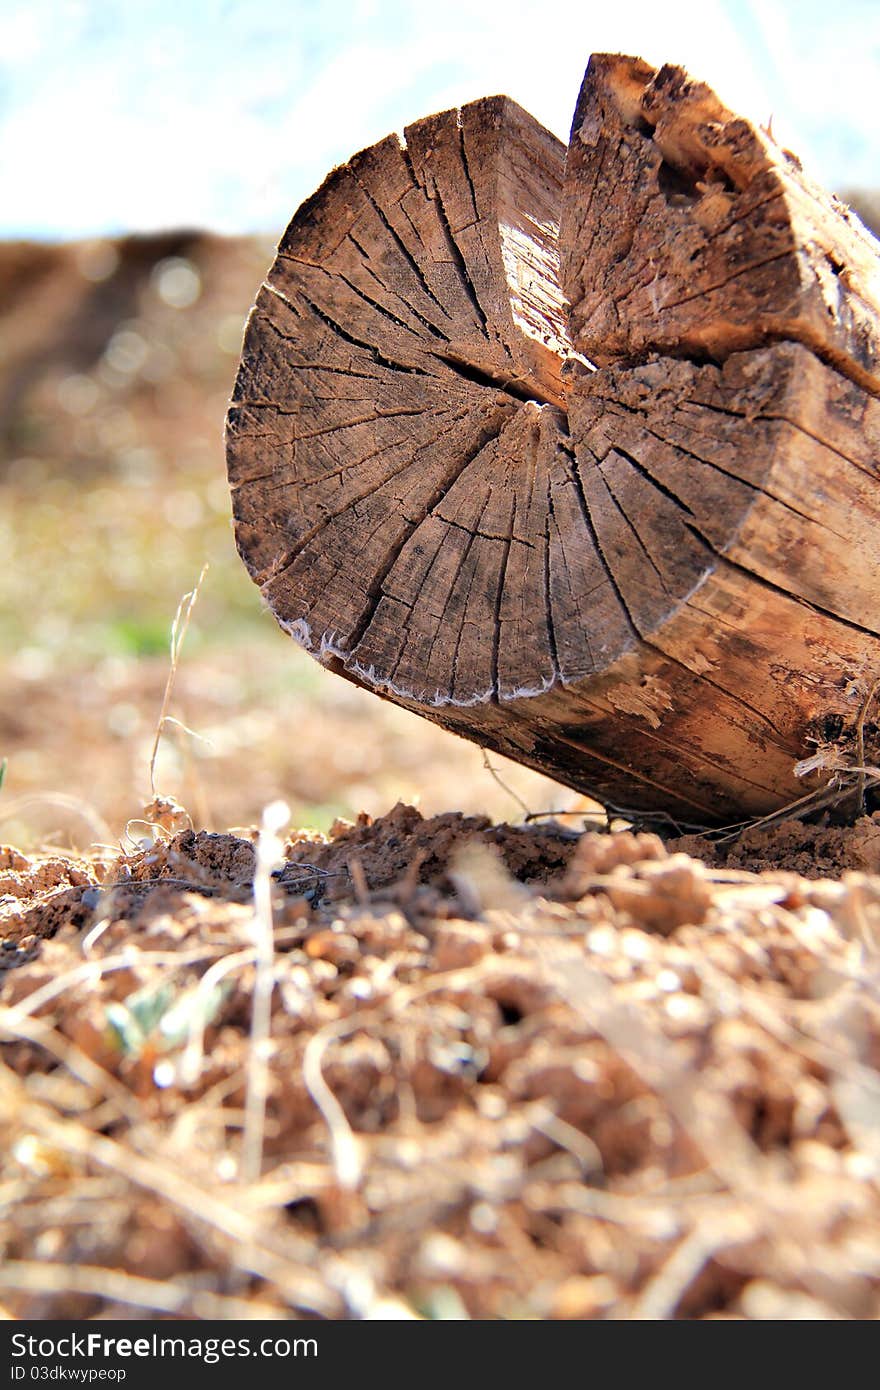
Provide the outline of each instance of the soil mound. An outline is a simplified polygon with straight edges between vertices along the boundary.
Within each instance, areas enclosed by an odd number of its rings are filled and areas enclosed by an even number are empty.
[[[880,879],[868,871],[878,826],[866,818],[837,840],[785,825],[766,835],[764,872],[738,868],[736,852],[693,843],[701,859],[643,833],[576,834],[551,822],[518,829],[452,813],[428,819],[401,805],[374,823],[336,824],[330,837],[296,835],[261,869],[257,833],[163,835],[124,855],[28,857],[8,848],[0,855],[2,1108],[5,1127],[2,1298],[9,1315],[34,1318],[136,1316],[501,1317],[876,1317],[878,1310],[877,1072],[880,1044],[877,979]],[[255,1050],[251,1034],[257,967],[253,896],[255,871],[272,884],[271,1042]],[[267,1113],[256,1173],[248,1173],[249,1109],[262,1085]],[[807,875],[831,863],[851,865],[838,880]]]

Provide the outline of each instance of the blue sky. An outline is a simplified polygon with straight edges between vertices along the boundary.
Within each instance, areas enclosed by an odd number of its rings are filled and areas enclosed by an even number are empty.
[[[776,137],[797,150],[820,179],[835,189],[880,184],[880,147],[875,110],[880,84],[880,3],[876,0],[683,0],[662,5],[653,0],[564,0],[540,5],[519,0],[342,0],[0,0],[0,236],[71,237],[184,225],[277,233],[329,169],[368,143],[422,115],[490,93],[505,91],[565,138],[584,67],[591,51],[635,51],[653,62],[677,61],[716,86],[728,103],[765,122],[772,112]]]

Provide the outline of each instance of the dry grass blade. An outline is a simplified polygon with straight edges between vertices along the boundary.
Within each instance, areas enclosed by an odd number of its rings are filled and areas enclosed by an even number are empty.
[[[628,1311],[627,1316],[630,1320],[665,1320],[673,1317],[683,1296],[708,1260],[733,1243],[747,1239],[753,1232],[753,1224],[736,1213],[722,1212],[713,1220],[703,1220],[681,1242]]]
[[[159,1161],[91,1130],[74,1120],[56,1120],[44,1108],[25,1101],[18,1110],[18,1123],[35,1133],[57,1151],[112,1172],[132,1184],[160,1196],[190,1220],[206,1224],[216,1235],[233,1244],[233,1264],[236,1269],[250,1272],[275,1284],[291,1304],[327,1317],[337,1311],[337,1301],[323,1279],[307,1266],[314,1253],[308,1245],[289,1233],[285,1235],[281,1249],[274,1249],[254,1214],[237,1204],[229,1189],[212,1191],[185,1177],[177,1167]]]
[[[859,766],[859,779],[857,787],[857,806],[859,815],[864,812],[864,801],[866,785],[865,778],[866,771],[863,767],[865,760],[865,726],[868,713],[875,699],[880,683],[880,678],[871,684],[861,707],[856,727],[856,762]],[[880,772],[875,771],[875,779],[880,776]]]
[[[48,1003],[82,984],[94,984],[103,976],[118,970],[130,969],[133,964],[166,966],[174,970],[209,959],[221,953],[222,948],[207,945],[197,950],[181,952],[159,951],[134,953],[126,951],[99,959],[89,960],[35,990],[6,1011],[7,1027],[12,1028],[17,1020],[32,1016]],[[247,958],[252,959],[252,952],[247,952]],[[229,957],[225,957],[221,964],[225,964]]]
[[[359,1145],[342,1107],[325,1080],[323,1073],[323,1059],[331,1044],[376,1021],[376,1017],[399,1016],[414,1004],[439,991],[465,989],[486,978],[486,966],[447,971],[427,983],[397,986],[389,999],[379,1002],[375,1010],[360,1010],[314,1033],[306,1045],[303,1060],[303,1077],[309,1093],[327,1125],[331,1143],[334,1171],[340,1187],[354,1191],[361,1183],[364,1167]]]
[[[702,1085],[698,1074],[681,1068],[668,1041],[649,1027],[635,1010],[620,1003],[607,979],[573,952],[553,949],[548,943],[538,943],[532,947],[538,960],[560,993],[579,1013],[583,1014],[633,1070],[662,1098],[671,1114],[698,1145],[711,1167],[733,1193],[753,1194],[765,1178],[763,1158],[737,1122],[725,1100]]]
[[[0,812],[0,821],[8,821],[25,811],[42,807],[58,810],[81,819],[89,828],[94,837],[94,841],[111,841],[112,832],[104,819],[83,799],[55,792],[41,792],[26,795],[9,800],[4,798]]]
[[[201,1319],[284,1319],[288,1314],[274,1305],[256,1300],[234,1298],[203,1289],[188,1288],[183,1280],[176,1282],[138,1277],[117,1269],[88,1265],[72,1266],[39,1261],[9,1260],[0,1268],[0,1289],[44,1295],[70,1294],[103,1299],[110,1305],[117,1304],[185,1317],[189,1316]]]
[[[149,769],[151,796],[154,800],[158,795],[155,778],[155,771],[161,739],[166,725],[169,721],[168,710],[172,695],[182,648],[192,613],[208,568],[205,564],[193,589],[184,595],[181,599],[172,625],[170,643],[170,665],[150,758]]]
[[[193,1022],[179,1067],[180,1080],[186,1085],[194,1085],[201,1073],[204,1056],[204,1022],[207,1010],[196,1008],[193,1012]],[[209,999],[214,991],[230,974],[255,962],[256,954],[252,947],[224,956],[207,970],[200,980],[197,990],[203,1001]]]
[[[305,1050],[303,1061],[303,1076],[306,1086],[326,1125],[330,1138],[333,1168],[340,1187],[347,1190],[356,1190],[360,1184],[363,1173],[363,1164],[358,1143],[341,1105],[324,1078],[321,1064],[329,1044],[357,1026],[349,1019],[345,1027],[332,1026],[321,1030],[310,1038]]]
[[[798,819],[829,806],[836,805],[848,795],[849,787],[842,788],[835,775],[825,786],[792,801],[771,814],[741,823],[730,833],[716,837],[713,832],[714,843],[720,846],[725,846],[740,838],[745,831],[752,831],[762,828],[768,828],[788,819]]]
[[[135,1097],[114,1077],[96,1063],[82,1050],[45,1022],[28,1017],[9,1008],[0,1008],[0,1034],[7,1042],[23,1040],[45,1050],[75,1077],[85,1083],[111,1103],[118,1114],[133,1123],[142,1119],[142,1109]],[[13,1075],[9,1072],[0,1075],[0,1082],[8,1082]]]
[[[290,813],[284,802],[275,802],[265,809],[256,848],[256,863],[254,879],[254,925],[256,969],[252,1006],[252,1022],[247,1072],[247,1087],[240,1169],[242,1182],[255,1183],[261,1176],[266,1106],[269,1087],[269,1050],[271,1030],[271,1003],[274,984],[274,934],[272,900],[272,869],[282,857],[284,846],[278,835],[289,821]]]
[[[525,820],[528,821],[534,817],[528,805],[518,793],[503,779],[498,771],[490,761],[487,750],[483,749],[482,754],[483,767],[488,772],[495,782],[522,810]]]

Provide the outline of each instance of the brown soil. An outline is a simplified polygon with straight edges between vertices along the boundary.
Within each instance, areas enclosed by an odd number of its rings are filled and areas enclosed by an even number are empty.
[[[247,1173],[241,1131],[261,1083],[251,1036],[256,980],[252,929],[256,834],[158,833],[130,853],[76,858],[1,852],[3,1120],[5,1125],[2,1299],[12,1317],[235,1316],[572,1318],[615,1317],[875,1317],[880,1309],[876,1069],[880,1056],[876,955],[880,918],[880,878],[873,876],[877,821],[831,831],[787,825],[714,853],[715,868],[646,833],[578,834],[549,821],[523,829],[450,813],[427,820],[402,804],[380,819],[337,824],[329,838],[295,834],[271,874],[275,937],[266,1124],[258,1175]],[[761,874],[737,866],[762,854]]]
[[[717,867],[746,869],[755,873],[767,870],[788,869],[809,879],[838,876],[849,868],[880,873],[880,812],[856,820],[854,825],[807,824],[794,819],[782,820],[770,826],[756,825],[721,843],[693,835],[681,837],[675,841],[675,847]]]

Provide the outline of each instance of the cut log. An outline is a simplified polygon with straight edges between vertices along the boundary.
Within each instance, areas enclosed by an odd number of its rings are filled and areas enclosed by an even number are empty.
[[[878,246],[847,210],[805,180],[795,160],[677,69],[652,70],[635,58],[597,57],[587,70],[568,151],[508,98],[493,98],[419,122],[337,169],[292,220],[250,319],[226,433],[237,542],[244,561],[282,626],[332,670],[459,733],[611,804],[711,824],[769,811],[802,794],[793,766],[823,742],[865,740],[860,716],[869,684],[880,674]]]

